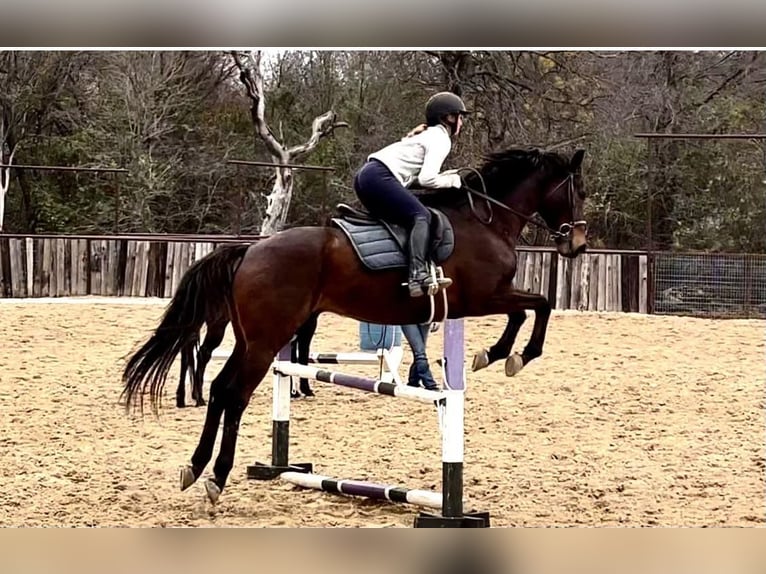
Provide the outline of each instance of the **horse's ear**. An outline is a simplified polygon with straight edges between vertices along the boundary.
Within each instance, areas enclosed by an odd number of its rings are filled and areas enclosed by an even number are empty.
[[[579,171],[584,157],[585,151],[584,149],[579,149],[575,151],[575,152],[570,161],[570,171],[574,173]]]

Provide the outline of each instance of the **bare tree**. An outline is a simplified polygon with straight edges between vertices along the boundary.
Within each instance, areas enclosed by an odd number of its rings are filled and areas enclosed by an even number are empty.
[[[10,120],[9,115],[4,108],[0,112],[0,166],[8,166],[12,165],[14,156],[16,149],[16,143],[7,141],[10,129]],[[10,167],[0,167],[0,232],[2,232],[5,212],[5,199],[9,188],[11,175]]]
[[[310,136],[304,143],[289,147],[278,139],[267,123],[265,113],[264,75],[262,65],[262,54],[259,50],[246,53],[232,52],[233,59],[240,72],[240,80],[244,86],[251,103],[251,117],[256,134],[264,143],[274,163],[281,164],[276,169],[275,179],[271,192],[267,197],[267,207],[260,231],[261,235],[269,235],[280,231],[286,221],[293,190],[293,168],[288,167],[305,157],[316,148],[321,139],[334,133],[335,128],[348,127],[348,123],[336,121],[336,114],[332,109],[314,119]]]

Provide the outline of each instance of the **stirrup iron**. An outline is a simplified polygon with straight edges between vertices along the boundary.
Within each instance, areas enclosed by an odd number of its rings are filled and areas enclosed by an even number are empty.
[[[448,288],[452,284],[452,280],[444,275],[443,268],[429,263],[429,276],[428,280],[423,282],[420,287],[423,292],[423,295],[431,297],[435,295],[441,290]],[[409,288],[409,282],[406,282],[401,285]]]
[[[427,284],[428,288],[427,295],[432,296],[436,295],[440,289],[446,289],[452,284],[452,280],[444,275],[443,267],[430,264],[430,275],[431,281]]]

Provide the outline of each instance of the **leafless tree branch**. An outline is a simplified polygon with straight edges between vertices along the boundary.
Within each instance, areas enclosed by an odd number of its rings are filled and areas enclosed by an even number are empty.
[[[232,56],[237,67],[240,71],[240,79],[251,101],[251,118],[256,131],[277,163],[286,164],[303,157],[316,148],[322,139],[334,133],[335,129],[350,126],[345,122],[337,122],[335,112],[331,110],[315,118],[312,123],[312,132],[306,142],[287,148],[278,140],[268,125],[265,118],[265,103],[263,74],[261,66],[261,52],[255,51],[243,55],[233,50]],[[293,190],[292,168],[284,167],[277,167],[275,180],[271,192],[266,196],[267,202],[266,213],[261,226],[261,234],[266,235],[272,234],[280,230],[286,221]]]

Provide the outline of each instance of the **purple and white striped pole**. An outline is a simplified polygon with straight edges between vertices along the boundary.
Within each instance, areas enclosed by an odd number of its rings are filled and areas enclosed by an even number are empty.
[[[417,387],[412,387],[383,381],[371,378],[334,372],[308,365],[301,365],[285,361],[278,361],[274,367],[275,372],[285,377],[291,376],[312,379],[317,381],[329,383],[373,393],[397,397],[424,402],[437,402],[444,398],[444,393],[437,391],[431,391]]]
[[[435,492],[374,483],[364,481],[335,479],[327,476],[294,472],[286,472],[281,475],[282,479],[290,483],[303,487],[338,494],[357,496],[397,503],[406,503],[436,509],[442,509],[442,495]]]
[[[308,363],[325,364],[374,364],[379,363],[383,353],[378,354],[367,352],[350,352],[346,353],[310,353],[308,359]]]

